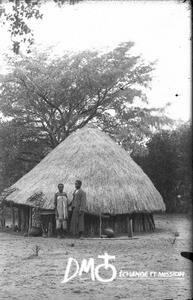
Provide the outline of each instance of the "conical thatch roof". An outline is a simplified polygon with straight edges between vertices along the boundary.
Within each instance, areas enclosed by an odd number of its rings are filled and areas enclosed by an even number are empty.
[[[53,209],[53,204],[54,194],[57,190],[58,183],[63,183],[69,198],[71,201],[74,188],[74,183],[76,179],[80,179],[83,183],[82,188],[87,192],[87,205],[88,211],[93,212],[113,213],[118,214],[136,212],[153,212],[165,210],[165,205],[161,196],[145,173],[142,170],[132,159],[125,150],[120,147],[110,138],[100,130],[88,127],[86,127],[70,135],[66,140],[59,145],[49,154],[35,167],[18,181],[10,187],[11,192],[6,198],[7,201],[11,201],[20,204],[34,205],[35,197],[41,197],[44,201],[43,207],[47,209]]]

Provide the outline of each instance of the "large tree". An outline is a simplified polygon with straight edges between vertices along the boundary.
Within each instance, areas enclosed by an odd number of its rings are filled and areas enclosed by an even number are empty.
[[[145,95],[142,91],[150,83],[153,64],[144,64],[140,56],[130,56],[129,51],[134,44],[130,42],[121,45],[109,53],[102,54],[87,51],[77,54],[72,54],[68,53],[62,57],[49,60],[49,55],[43,54],[38,54],[33,57],[27,57],[14,61],[12,65],[13,69],[9,74],[1,77],[0,109],[5,117],[11,117],[19,121],[24,124],[32,124],[38,128],[41,136],[43,135],[51,147],[55,147],[71,133],[75,130],[80,128],[95,118],[100,118],[100,121],[105,120],[109,117],[108,113],[110,109],[114,111],[117,126],[121,125],[121,120],[128,119],[137,117],[133,110],[131,114],[131,106],[137,96],[143,101],[147,101]]]
[[[29,57],[19,57],[10,60],[10,72],[0,78],[0,110],[7,121],[2,121],[1,128],[1,134],[3,138],[10,130],[10,138],[14,133],[13,128],[17,128],[17,134],[21,140],[15,153],[15,159],[22,161],[33,163],[40,161],[42,157],[67,137],[74,131],[81,128],[90,122],[95,123],[111,136],[127,150],[140,146],[151,133],[152,127],[168,120],[155,116],[155,110],[135,106],[135,100],[140,98],[145,104],[147,100],[143,90],[150,84],[154,63],[145,64],[140,56],[132,56],[129,52],[134,43],[128,42],[107,53],[85,51],[79,54],[67,53],[62,57],[56,58],[51,58],[49,53],[35,54]]]

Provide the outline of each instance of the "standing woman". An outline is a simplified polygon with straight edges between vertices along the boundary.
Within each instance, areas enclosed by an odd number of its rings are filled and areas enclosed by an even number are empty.
[[[75,190],[73,194],[73,199],[71,203],[72,211],[72,217],[70,227],[70,232],[74,235],[78,235],[80,239],[81,238],[83,237],[84,229],[84,214],[86,206],[86,194],[81,188],[82,183],[80,180],[76,180],[75,185]]]
[[[64,187],[64,186],[61,182],[59,185],[58,183],[58,191],[55,195],[54,202],[55,209],[56,225],[56,229],[58,233],[58,238],[61,238],[62,236],[62,228],[64,231],[66,235],[67,231],[67,227],[68,211],[68,201],[67,194],[63,191]]]

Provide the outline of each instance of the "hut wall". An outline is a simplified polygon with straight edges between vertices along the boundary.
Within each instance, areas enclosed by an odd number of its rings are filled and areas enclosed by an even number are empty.
[[[29,223],[29,207],[21,205],[19,208],[19,214],[18,219],[19,217],[18,221],[20,222],[18,222],[20,226],[19,227],[21,228],[18,228],[22,231],[28,231]]]
[[[147,232],[154,231],[155,227],[154,219],[152,214],[144,213],[139,214],[125,214],[112,216],[112,215],[107,216],[102,219],[101,233],[104,234],[104,229],[108,227],[112,228],[114,231],[116,236],[132,234],[128,232],[128,220],[132,220],[132,227],[133,233]],[[85,223],[85,227],[84,236],[89,237],[100,236],[100,220],[99,216],[94,216],[96,215],[91,216],[90,214],[85,214],[84,225]],[[44,229],[47,230],[48,226],[49,226],[49,222],[52,222],[55,235],[56,231],[56,224],[54,215],[46,215],[42,216],[42,220]],[[73,213],[69,212],[68,225],[68,233],[69,235],[70,223],[72,214]]]
[[[104,234],[104,229],[108,227],[112,228],[115,232],[115,236],[126,235],[132,236],[132,232],[134,233],[147,232],[154,231],[155,227],[154,219],[153,218],[153,214],[143,213],[138,214],[134,214],[110,215],[106,216],[102,218],[101,234]],[[89,237],[100,236],[100,220],[99,216],[88,214],[85,213],[85,229],[84,236]],[[54,214],[50,214],[46,215],[42,215],[41,218],[43,230],[44,233],[48,233],[49,223],[52,223],[53,231],[53,235],[57,234],[56,233],[56,223]],[[29,209],[25,207],[20,208],[21,220],[21,229],[25,230],[28,229],[29,219]],[[68,233],[69,235],[70,224],[71,220],[72,212],[69,212],[68,225]],[[132,223],[132,228],[130,227]]]
[[[49,215],[42,215],[41,217],[41,221],[43,229],[43,231],[45,234],[48,233],[49,223],[52,223],[53,233],[54,234],[56,234],[56,226],[55,215],[53,214]]]
[[[133,220],[130,222],[130,226],[132,223],[132,229],[134,233],[147,232],[154,231],[155,227],[154,219],[153,218],[153,214],[143,213],[139,213],[141,214],[129,214],[131,215],[126,214],[111,216],[110,214],[110,216],[106,218],[102,218],[102,234],[104,234],[104,229],[108,227],[112,228],[114,231],[116,236],[123,235],[128,235],[128,221]],[[92,217],[89,215],[85,215],[85,236],[99,236],[99,232],[100,224],[99,217]]]
[[[88,237],[90,237],[99,236],[100,234],[100,218],[96,216],[91,217],[90,215],[85,214],[84,222],[85,226],[85,230],[84,235]]]

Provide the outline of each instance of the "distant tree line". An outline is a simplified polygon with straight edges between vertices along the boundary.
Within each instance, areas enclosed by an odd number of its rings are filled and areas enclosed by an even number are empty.
[[[173,130],[163,130],[153,135],[149,142],[147,144],[147,155],[144,157],[138,155],[133,157],[136,162],[140,165],[146,174],[147,174],[163,197],[165,203],[167,208],[167,212],[188,212],[192,210],[192,127],[190,123],[185,123]]]

